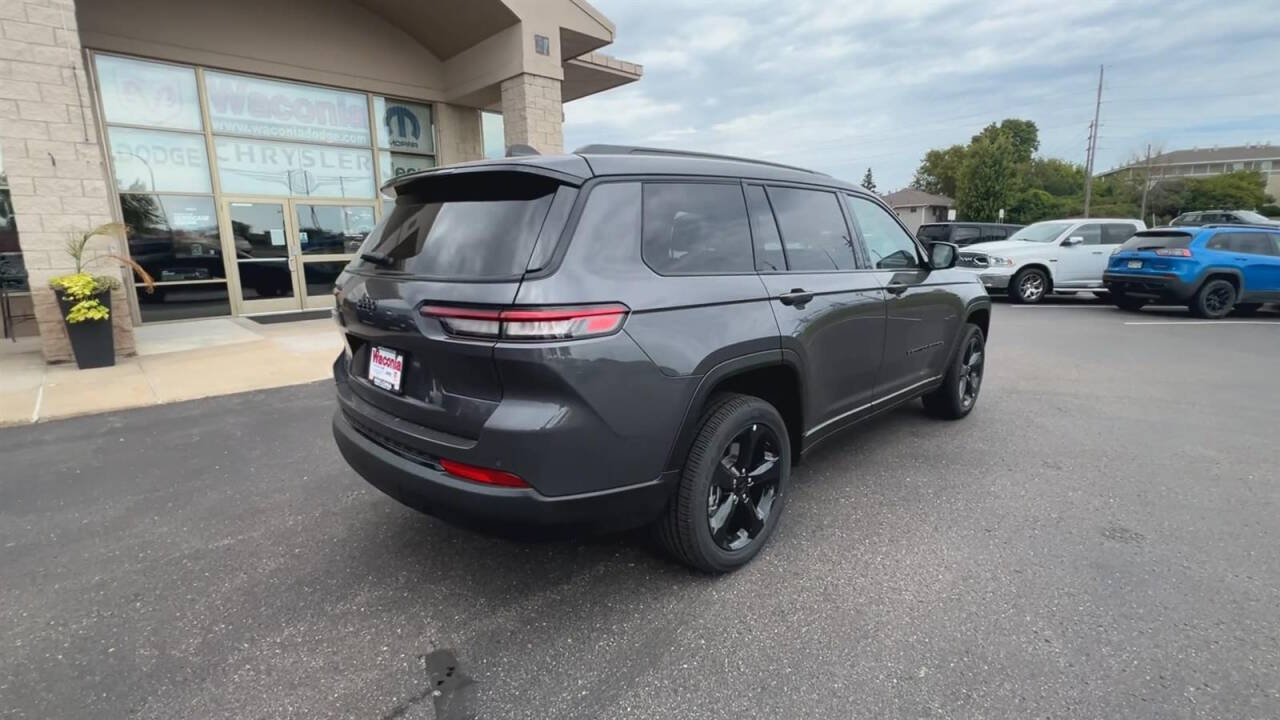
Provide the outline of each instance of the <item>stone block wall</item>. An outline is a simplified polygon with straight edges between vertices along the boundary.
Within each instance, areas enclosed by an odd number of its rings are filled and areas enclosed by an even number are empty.
[[[99,141],[72,0],[0,0],[0,149],[8,178],[24,261],[29,272],[33,303],[46,361],[57,362],[73,359],[53,293],[47,287],[48,278],[71,271],[73,263],[64,249],[68,237],[113,220],[106,180],[105,155]],[[131,278],[103,256],[110,252],[124,254],[122,239],[98,238],[90,246],[88,270],[96,274],[113,275],[128,283]],[[117,290],[112,299],[117,352],[124,355],[134,354],[132,322],[126,293]]]
[[[530,145],[543,154],[557,154],[563,152],[563,107],[561,99],[561,80],[526,73],[509,78],[500,83],[505,145],[522,144]]]

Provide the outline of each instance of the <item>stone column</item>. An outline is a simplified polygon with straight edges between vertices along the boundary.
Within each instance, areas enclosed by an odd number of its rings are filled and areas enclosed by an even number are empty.
[[[503,114],[505,143],[508,147],[514,144],[527,144],[544,154],[557,154],[563,152],[563,110],[560,80],[526,73],[509,78],[501,83],[501,101]]]
[[[437,115],[436,121],[438,140],[438,163],[442,165],[484,159],[484,152],[480,109],[443,103],[435,104]]]
[[[104,149],[99,141],[75,17],[74,0],[1,0],[0,9],[0,141],[24,262],[30,275],[32,298],[45,359],[50,362],[70,361],[72,356],[58,306],[47,285],[49,278],[72,271],[72,261],[63,248],[69,236],[113,220],[106,181]],[[126,356],[134,353],[132,322],[126,293],[113,293],[112,310],[117,352]],[[99,238],[89,246],[90,272],[132,280],[102,255],[123,252],[123,242]]]

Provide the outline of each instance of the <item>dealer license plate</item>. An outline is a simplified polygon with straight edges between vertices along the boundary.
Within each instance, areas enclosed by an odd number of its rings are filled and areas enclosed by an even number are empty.
[[[1139,260],[1129,260],[1127,263],[1127,267],[1133,269],[1138,269],[1143,267],[1143,261]]]
[[[403,355],[399,352],[379,346],[373,346],[369,364],[369,380],[375,385],[385,390],[397,393],[401,392],[401,385],[404,362]]]

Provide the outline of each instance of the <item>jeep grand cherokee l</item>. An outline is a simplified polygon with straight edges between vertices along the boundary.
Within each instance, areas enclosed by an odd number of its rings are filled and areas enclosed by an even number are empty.
[[[609,529],[650,524],[675,557],[703,571],[727,572],[751,560],[776,528],[787,499],[792,462],[816,444],[859,421],[919,396],[936,416],[961,419],[973,409],[982,381],[990,301],[973,274],[954,268],[955,245],[920,246],[882,202],[860,188],[815,172],[740,159],[611,146],[591,146],[569,155],[511,158],[450,166],[396,178],[386,188],[396,202],[336,284],[336,316],[347,346],[334,365],[339,407],[332,422],[342,456],[370,483],[407,505],[449,520],[523,526],[557,524]]]

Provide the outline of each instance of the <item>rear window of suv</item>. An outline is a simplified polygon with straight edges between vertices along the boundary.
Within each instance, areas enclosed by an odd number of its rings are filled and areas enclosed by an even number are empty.
[[[1157,231],[1144,231],[1133,235],[1119,247],[1118,251],[1128,251],[1169,248],[1189,248],[1194,235],[1187,232]]]
[[[426,178],[402,188],[395,204],[362,245],[353,266],[364,272],[390,271],[450,280],[491,280],[516,278],[525,271],[541,228],[560,184],[548,179],[521,173],[479,173],[475,174]]]

